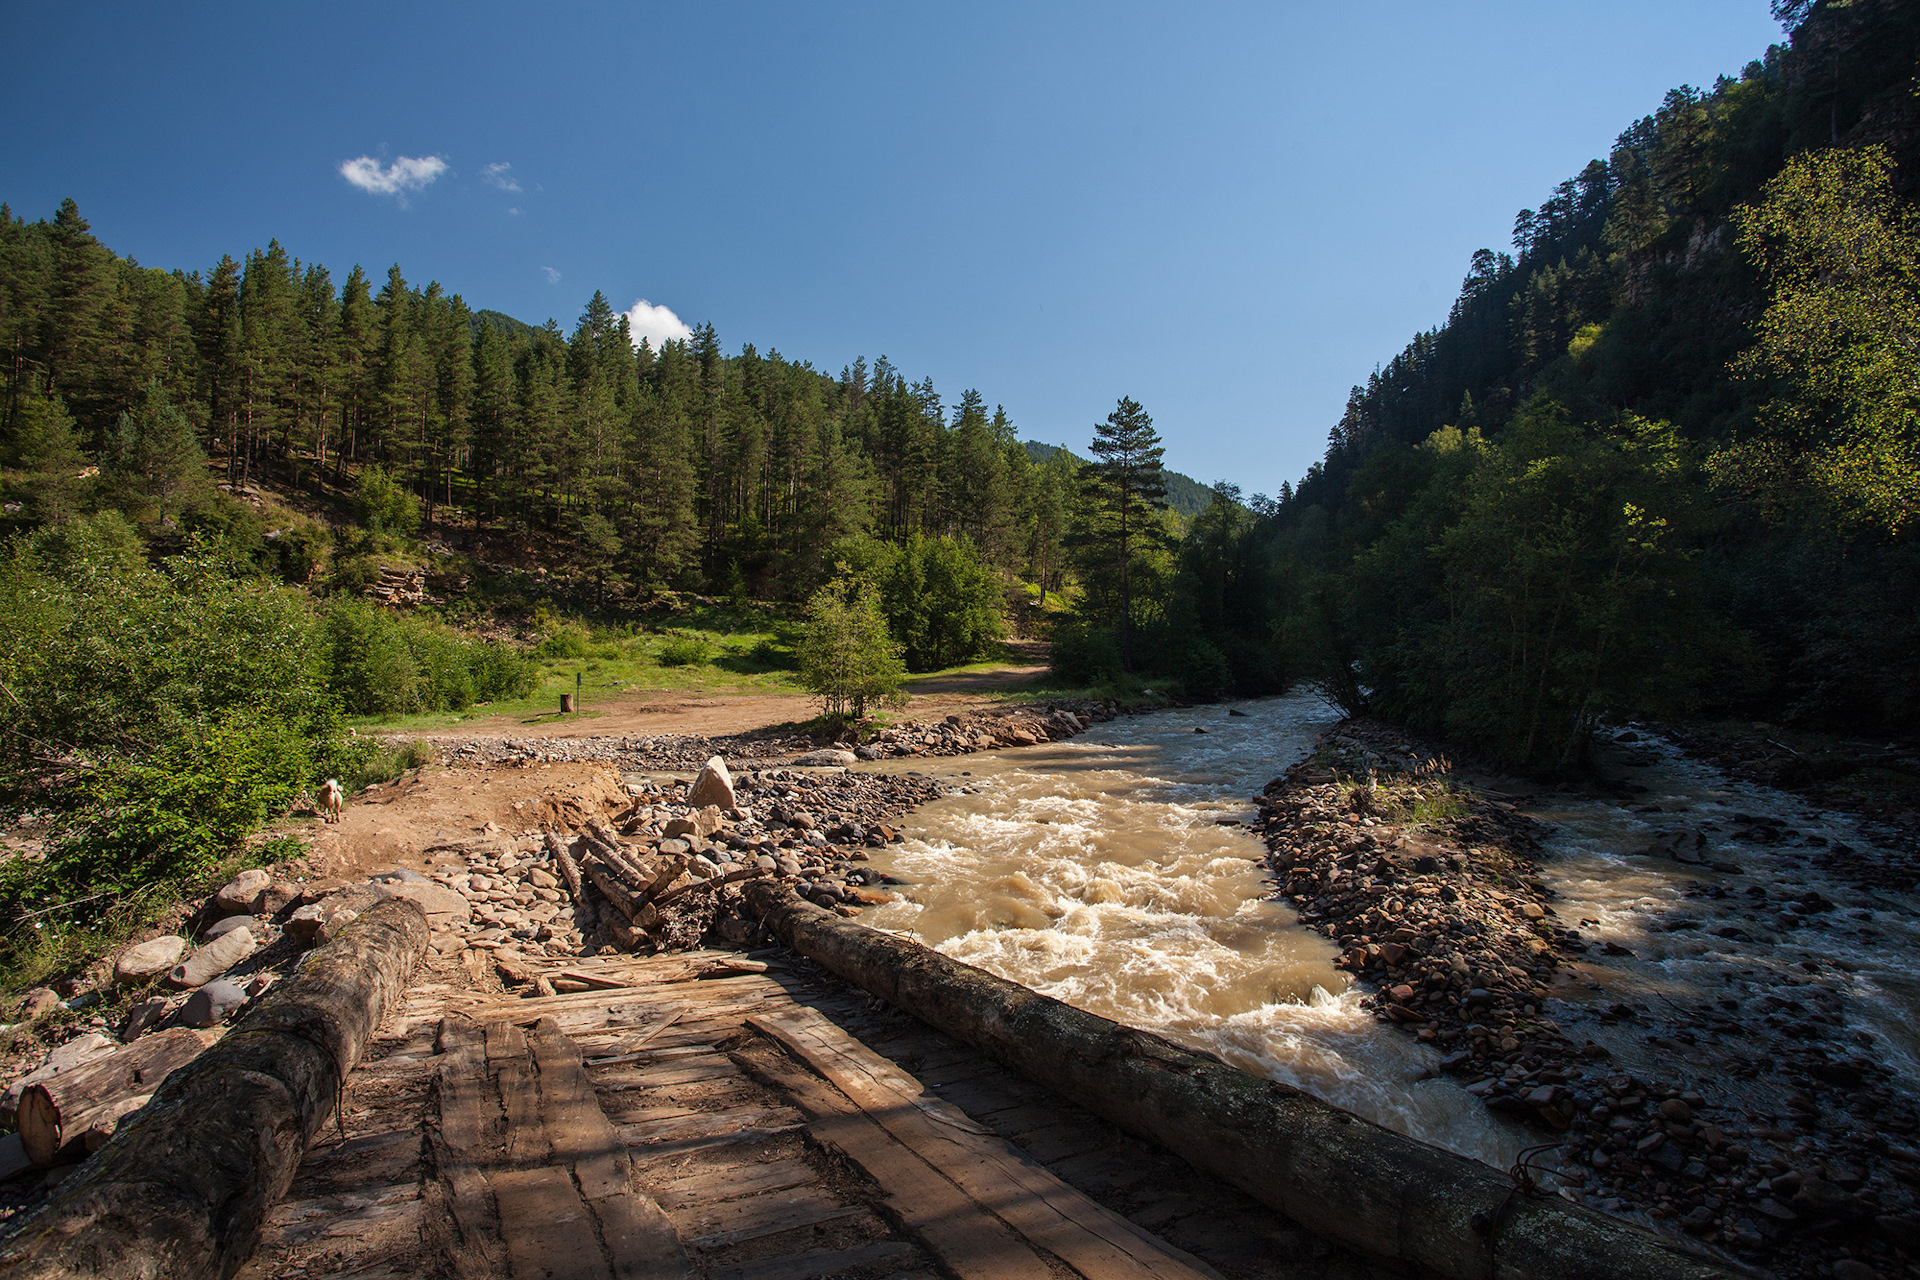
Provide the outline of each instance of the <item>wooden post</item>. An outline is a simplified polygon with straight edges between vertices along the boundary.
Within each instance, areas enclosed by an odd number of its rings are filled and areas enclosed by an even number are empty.
[[[575,709],[575,694],[562,692],[561,696],[560,709],[561,714],[572,714]]]

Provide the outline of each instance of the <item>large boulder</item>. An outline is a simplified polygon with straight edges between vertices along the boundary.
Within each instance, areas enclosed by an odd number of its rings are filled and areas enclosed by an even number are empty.
[[[175,935],[165,935],[126,947],[116,958],[114,965],[114,979],[122,985],[140,985],[166,973],[178,963],[187,946],[186,939]]]
[[[329,941],[349,922],[376,903],[393,895],[386,886],[363,883],[348,886],[295,910],[287,921],[284,930],[285,936],[297,946],[310,947]]]
[[[724,810],[734,809],[736,800],[735,789],[724,758],[717,755],[709,758],[695,779],[688,794],[688,804],[696,809],[709,806]]]
[[[251,869],[242,872],[214,895],[210,908],[213,914],[220,916],[257,914],[272,883],[271,877],[263,870]]]
[[[703,839],[713,835],[725,826],[725,820],[719,808],[712,806],[705,806],[684,817],[677,817],[668,821],[663,828],[663,835],[668,838],[683,838],[689,836],[697,836]]]
[[[252,954],[258,945],[250,929],[240,928],[227,933],[195,950],[188,958],[169,973],[166,980],[169,986],[182,990],[196,989],[213,980]]]

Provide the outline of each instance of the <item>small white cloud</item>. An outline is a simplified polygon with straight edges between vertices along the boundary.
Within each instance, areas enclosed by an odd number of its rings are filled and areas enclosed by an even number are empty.
[[[560,272],[550,266],[543,266],[541,269],[546,275],[550,283],[558,283],[562,277]]]
[[[689,340],[694,332],[668,306],[652,304],[641,298],[625,314],[629,322],[631,339],[636,347],[644,338],[656,351],[668,340]]]
[[[407,205],[406,193],[421,190],[449,170],[448,162],[437,156],[415,158],[401,157],[384,167],[375,159],[365,155],[341,163],[338,171],[351,184],[371,194],[394,195],[403,208]]]
[[[522,190],[518,181],[511,176],[511,164],[507,162],[498,162],[485,165],[481,171],[482,180],[504,191],[517,192]]]
[[[509,207],[506,211],[509,216],[519,216],[522,211],[517,207]]]

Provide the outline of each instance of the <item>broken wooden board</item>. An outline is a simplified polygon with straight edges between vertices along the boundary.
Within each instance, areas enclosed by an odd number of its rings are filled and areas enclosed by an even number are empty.
[[[677,1235],[659,1207],[633,1184],[626,1142],[601,1108],[577,1047],[551,1018],[542,1018],[528,1032],[510,1023],[479,1024],[450,1018],[442,1027],[440,1192],[433,1199],[447,1206],[458,1236],[449,1252],[460,1276],[493,1280],[690,1280],[694,1273]]]

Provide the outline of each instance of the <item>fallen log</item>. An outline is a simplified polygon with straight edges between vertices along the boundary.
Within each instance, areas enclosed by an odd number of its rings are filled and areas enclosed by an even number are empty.
[[[1080,1010],[896,936],[853,923],[800,899],[790,888],[760,880],[747,890],[748,907],[791,948],[923,1021],[977,1048],[1128,1131],[1155,1143],[1322,1235],[1374,1257],[1459,1280],[1730,1280],[1743,1272],[1692,1247],[1552,1196],[1528,1195],[1501,1172],[1365,1121],[1289,1086],[1244,1073],[1210,1056]]]
[[[596,855],[582,862],[581,869],[590,881],[626,920],[644,928],[644,921],[651,919],[649,905],[641,899],[609,868],[603,865]]]
[[[268,1210],[285,1191],[310,1141],[332,1112],[345,1078],[360,1058],[386,1007],[399,996],[430,935],[423,910],[410,900],[391,899],[373,906],[263,997],[220,1042],[166,1078],[144,1110],[123,1122],[111,1140],[60,1187],[51,1201],[0,1238],[0,1276],[8,1280],[72,1279],[165,1280],[232,1276],[253,1252]]]
[[[576,913],[576,920],[583,931],[590,931],[597,919],[597,912],[585,893],[580,870],[563,840],[551,830],[543,836],[543,842],[551,855],[566,885]]]
[[[141,1038],[75,1070],[29,1086],[22,1095],[16,1118],[24,1149],[36,1166],[53,1164],[62,1149],[77,1140],[94,1114],[136,1094],[150,1094],[170,1073],[194,1059],[219,1036],[184,1028],[175,1028]]]

